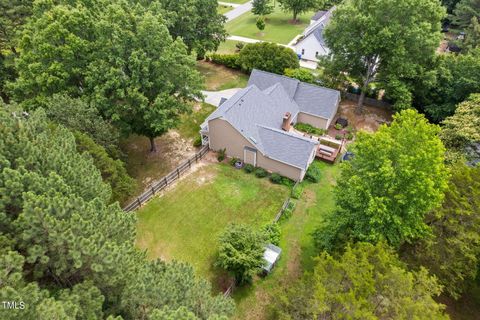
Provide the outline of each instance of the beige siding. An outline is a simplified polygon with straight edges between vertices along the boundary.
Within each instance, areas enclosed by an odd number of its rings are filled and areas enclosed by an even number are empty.
[[[327,129],[330,122],[326,119],[315,116],[301,112],[300,112],[297,117],[297,122],[309,124],[317,128],[323,129]]]
[[[210,148],[216,151],[225,148],[227,156],[232,157],[236,157],[240,159],[244,159],[244,146],[255,148],[255,146],[251,143],[226,121],[221,119],[215,119],[210,121],[209,122],[209,140]],[[257,152],[257,157],[256,161],[258,167],[261,167],[271,172],[275,172],[294,180],[302,179],[304,174],[303,170],[266,157],[261,152]]]

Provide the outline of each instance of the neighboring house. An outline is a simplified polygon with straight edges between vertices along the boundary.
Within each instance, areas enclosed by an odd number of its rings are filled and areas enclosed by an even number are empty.
[[[232,97],[221,104],[201,125],[201,132],[203,144],[208,144],[211,150],[226,149],[227,156],[239,158],[246,163],[263,168],[271,172],[275,172],[294,180],[302,180],[310,163],[314,160],[318,145],[318,140],[305,137],[293,130],[292,125],[298,122],[307,123],[319,128],[327,129],[337,111],[340,100],[340,92],[335,90],[320,87],[302,82],[291,78],[257,70],[253,70],[246,88],[239,91]]]
[[[318,57],[328,55],[330,51],[325,42],[324,35],[324,29],[329,22],[335,7],[333,7],[327,11],[319,11],[312,17],[310,25],[306,28],[298,42],[294,46],[296,52],[302,60],[318,62]]]

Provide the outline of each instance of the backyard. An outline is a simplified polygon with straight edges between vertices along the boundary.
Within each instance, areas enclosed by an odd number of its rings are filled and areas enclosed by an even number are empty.
[[[322,173],[322,177],[319,183],[315,184],[304,182],[305,188],[302,198],[298,202],[294,212],[288,220],[281,222],[282,235],[280,245],[283,251],[281,259],[271,274],[265,278],[260,278],[251,285],[235,290],[233,296],[237,306],[235,319],[269,319],[273,318],[271,307],[287,288],[306,271],[312,270],[314,265],[314,258],[317,254],[311,233],[320,222],[325,214],[332,210],[334,206],[333,191],[333,186],[339,171],[339,166],[333,166],[323,163],[318,163]]]
[[[209,62],[203,61],[197,61],[197,70],[204,76],[205,80],[205,89],[211,91],[218,91],[233,88],[241,88],[245,87],[248,81],[249,76],[241,71],[231,69],[224,66],[214,64]]]
[[[226,30],[230,35],[241,36],[249,38],[278,43],[283,44],[287,44],[297,36],[303,32],[305,28],[309,25],[310,19],[314,12],[308,12],[297,17],[301,21],[297,23],[292,23],[292,13],[282,11],[279,5],[277,5],[273,13],[267,16],[266,17],[266,26],[264,31],[260,32],[256,25],[257,16],[250,12],[248,12],[226,24]]]
[[[193,155],[196,151],[193,145],[193,140],[198,134],[199,126],[204,120],[216,107],[205,103],[197,103],[192,106],[192,111],[181,116],[180,122],[177,128],[168,132],[164,135],[155,139],[158,150],[156,153],[150,153],[149,149],[150,145],[146,137],[136,135],[132,135],[122,141],[121,146],[123,152],[126,156],[126,164],[128,173],[137,181],[137,190],[136,195],[140,194],[146,187],[156,180],[159,179],[168,173],[184,160]]]
[[[274,185],[267,179],[261,179],[234,168],[228,164],[218,164],[214,158],[214,162],[205,161],[190,174],[160,196],[153,199],[137,211],[138,221],[137,245],[143,249],[147,249],[148,257],[189,262],[199,274],[210,280],[216,290],[225,290],[228,285],[224,272],[213,267],[216,252],[218,236],[230,222],[245,223],[259,228],[263,225],[273,220],[289,193],[289,189],[282,185]]]

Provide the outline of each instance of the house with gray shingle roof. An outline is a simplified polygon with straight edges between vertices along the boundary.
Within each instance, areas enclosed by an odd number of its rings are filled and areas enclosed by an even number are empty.
[[[324,34],[324,30],[330,20],[335,7],[332,7],[329,11],[319,11],[312,17],[310,25],[305,30],[299,40],[294,46],[296,53],[304,60],[317,62],[319,57],[328,55],[330,51],[325,41]]]
[[[316,127],[326,129],[330,124],[337,111],[341,92],[301,82],[299,80],[258,70],[253,70],[246,88],[242,89],[229,99],[223,101],[215,111],[207,117],[201,126],[202,141],[215,151],[225,149],[227,156],[238,158],[245,162],[285,176],[295,180],[302,180],[308,167],[315,157],[319,142],[295,131],[292,125],[298,122],[308,123]]]

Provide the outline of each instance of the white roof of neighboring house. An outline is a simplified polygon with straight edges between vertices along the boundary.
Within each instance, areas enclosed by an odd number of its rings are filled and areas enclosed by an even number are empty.
[[[315,14],[311,19],[316,21],[306,28],[303,34],[303,38],[296,44],[298,45],[302,43],[302,41],[311,35],[313,35],[316,40],[320,45],[322,47],[328,52],[328,48],[325,41],[324,36],[324,30],[332,17],[333,11],[337,8],[334,6],[327,11],[320,11]]]

